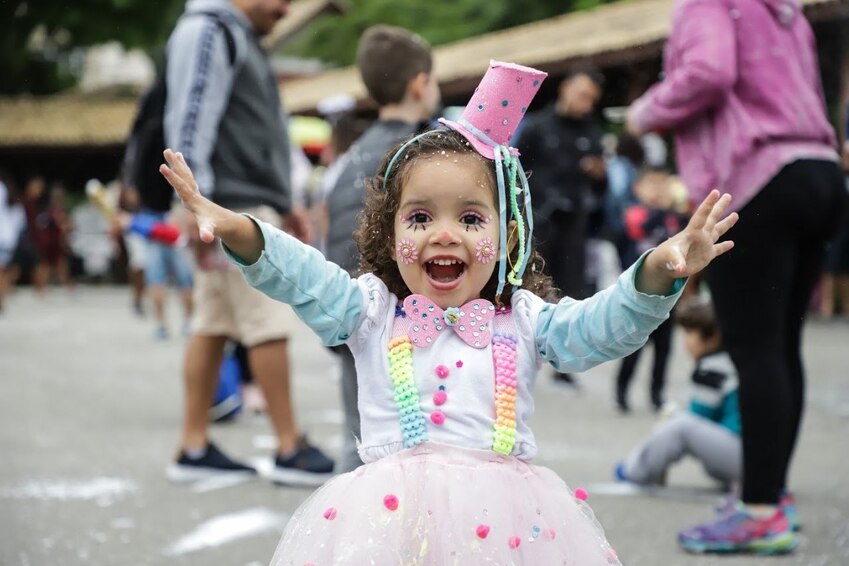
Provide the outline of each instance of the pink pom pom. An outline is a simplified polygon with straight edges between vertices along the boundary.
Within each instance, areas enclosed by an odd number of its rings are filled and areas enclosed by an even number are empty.
[[[588,498],[588,492],[583,488],[576,488],[574,492],[575,497],[580,500],[585,502]]]
[[[476,534],[480,539],[484,539],[488,536],[490,529],[489,525],[483,524],[479,524],[476,529]]]
[[[444,391],[440,390],[434,393],[433,400],[434,404],[438,406],[443,405],[447,399],[447,395]]]
[[[333,507],[328,507],[323,514],[324,518],[328,520],[333,520],[336,516],[337,512],[335,508]]]
[[[521,543],[521,539],[517,536],[509,537],[508,544],[511,549],[515,549],[519,547]]]
[[[398,497],[392,494],[389,494],[384,497],[383,501],[384,505],[387,509],[391,511],[395,511],[398,507],[399,503]]]
[[[447,378],[449,374],[449,370],[445,365],[441,364],[434,369],[436,373],[439,378],[443,379]]]
[[[458,360],[456,363],[456,367],[458,368],[462,368],[463,367],[463,363],[462,360]]]
[[[446,418],[444,413],[438,410],[433,412],[430,416],[431,420],[434,424],[441,425],[445,422]]]

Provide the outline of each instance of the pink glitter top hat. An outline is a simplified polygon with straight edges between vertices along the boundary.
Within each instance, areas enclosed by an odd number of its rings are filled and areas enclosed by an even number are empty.
[[[461,117],[456,122],[441,118],[440,122],[462,134],[473,146],[477,152],[489,159],[495,159],[494,146],[508,146],[512,155],[518,155],[518,151],[508,145],[512,136],[524,116],[531,101],[536,94],[547,73],[536,69],[520,65],[491,60],[487,71],[466,107]]]

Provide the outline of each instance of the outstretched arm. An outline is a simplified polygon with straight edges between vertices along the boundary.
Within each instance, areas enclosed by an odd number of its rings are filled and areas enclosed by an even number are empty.
[[[732,249],[734,244],[729,240],[717,242],[739,219],[736,212],[722,218],[731,200],[731,194],[720,195],[719,191],[713,190],[700,205],[685,229],[661,244],[647,255],[637,275],[636,286],[638,291],[653,295],[665,295],[671,292],[676,279],[687,277],[701,271],[716,257]]]
[[[168,165],[160,164],[160,172],[174,188],[186,208],[196,219],[201,240],[206,243],[210,243],[218,236],[228,248],[246,264],[251,264],[258,260],[264,247],[263,237],[260,231],[248,217],[231,211],[216,204],[202,195],[193,175],[181,153],[166,149],[164,155]]]

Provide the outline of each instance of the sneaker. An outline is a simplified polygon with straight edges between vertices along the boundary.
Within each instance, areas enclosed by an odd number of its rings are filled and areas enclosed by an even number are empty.
[[[625,470],[625,462],[618,462],[614,469],[614,478],[619,482],[628,482],[632,481],[627,477]]]
[[[801,531],[802,525],[798,515],[795,503],[795,499],[792,493],[788,491],[784,491],[781,496],[779,502],[779,507],[787,519],[793,532],[797,532]]]
[[[754,518],[747,513],[744,507],[711,522],[687,529],[678,534],[679,543],[686,551],[696,553],[750,553],[766,555],[791,553],[798,545],[798,539],[791,529],[788,521],[780,508],[772,517],[764,519]]]
[[[274,484],[281,485],[317,487],[328,481],[333,474],[334,461],[328,457],[318,448],[309,444],[304,435],[299,440],[295,452],[292,456],[285,458],[278,455],[275,459],[275,466],[269,473],[269,477]]]
[[[239,477],[251,478],[257,476],[257,471],[251,467],[232,460],[222,453],[214,444],[210,442],[204,455],[197,458],[190,458],[182,449],[177,460],[169,466],[166,472],[168,479],[175,483],[189,483],[218,476]]]
[[[802,527],[795,505],[795,499],[792,493],[786,491],[781,494],[778,506],[788,521],[793,532],[800,532]],[[715,509],[716,514],[721,517],[734,513],[736,511],[746,508],[737,494],[732,494],[725,499]]]

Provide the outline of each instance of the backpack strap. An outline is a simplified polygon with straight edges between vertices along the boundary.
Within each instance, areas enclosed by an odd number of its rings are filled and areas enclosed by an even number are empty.
[[[228,58],[230,66],[234,66],[236,59],[236,46],[235,39],[231,30],[225,21],[226,16],[221,12],[209,11],[188,12],[184,17],[205,16],[215,23],[223,33],[224,35],[228,53]]]

